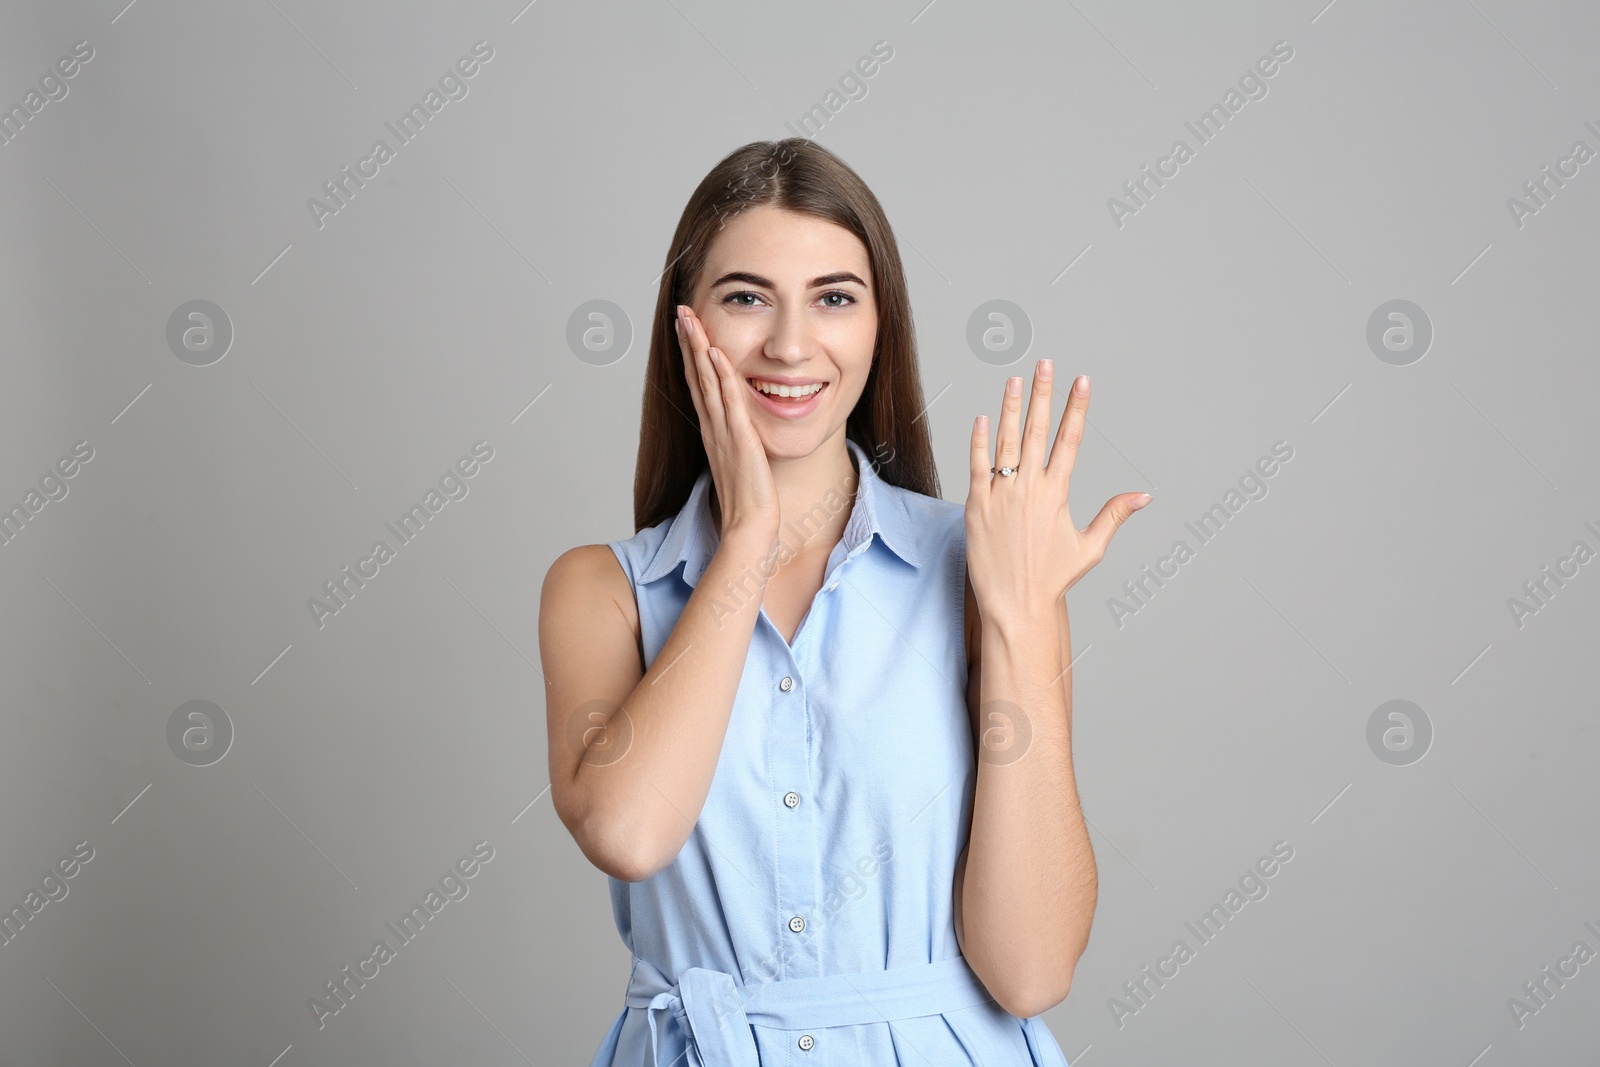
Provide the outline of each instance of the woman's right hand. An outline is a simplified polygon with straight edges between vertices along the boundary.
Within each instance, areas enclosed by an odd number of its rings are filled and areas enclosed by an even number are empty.
[[[676,325],[688,383],[698,417],[719,506],[724,540],[736,532],[776,547],[781,520],[779,504],[764,446],[752,423],[743,383],[725,353],[711,345],[704,327],[690,306],[679,304]]]

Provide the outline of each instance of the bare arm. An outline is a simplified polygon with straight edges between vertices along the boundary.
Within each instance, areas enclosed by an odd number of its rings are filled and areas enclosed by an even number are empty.
[[[1071,645],[1065,596],[1058,600],[1054,619],[979,621],[969,578],[967,589],[969,660],[968,702],[978,733],[977,781],[968,843],[957,863],[954,900],[958,940],[972,967],[1001,1006],[1023,1019],[1040,1013],[1066,998],[1077,961],[1086,947],[1098,897],[1097,867],[1078,797],[1071,751]],[[996,701],[1007,713],[983,715],[986,706]]]
[[[640,656],[637,608],[629,581],[608,545],[588,545],[567,551],[553,563],[543,583],[539,625],[540,651],[546,677],[547,733],[552,798],[558,815],[590,862],[607,874],[627,882],[645,879],[672,862],[691,833],[710,789],[765,588],[760,562],[774,539],[728,532],[648,673]],[[729,583],[756,591],[740,602],[718,594]]]
[[[966,509],[969,702],[981,736],[968,846],[958,860],[954,902],[963,952],[996,1001],[1017,1016],[1032,1017],[1065,998],[1090,932],[1098,891],[1098,873],[1077,789],[1072,750],[1071,640],[1065,593],[1100,560],[1116,528],[1152,498],[1133,492],[1110,498],[1087,528],[1078,531],[1066,504],[1085,421],[1090,386],[1086,375],[1074,379],[1054,446],[1048,446],[1053,363],[1042,359],[1035,367],[1034,387],[1019,443],[1022,378],[1008,379],[1002,407],[994,466],[990,465],[987,415],[976,418],[971,442],[969,495]]]

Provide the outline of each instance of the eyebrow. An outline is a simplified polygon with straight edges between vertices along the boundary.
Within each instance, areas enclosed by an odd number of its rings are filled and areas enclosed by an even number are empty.
[[[741,282],[772,290],[778,288],[771,280],[751,272],[733,271],[722,275],[711,284],[710,288],[715,288],[723,284],[733,282]],[[849,271],[840,271],[813,278],[807,288],[815,288],[847,282],[853,282],[865,288],[870,288],[859,276]]]

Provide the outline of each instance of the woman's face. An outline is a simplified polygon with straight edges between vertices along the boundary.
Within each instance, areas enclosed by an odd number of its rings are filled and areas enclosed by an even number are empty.
[[[769,457],[796,458],[808,455],[842,429],[863,391],[874,355],[878,320],[867,248],[852,232],[827,221],[762,204],[736,215],[714,238],[691,303],[713,345],[726,353],[745,390],[746,408]],[[820,394],[792,399],[761,394],[757,382],[802,386],[822,383]]]

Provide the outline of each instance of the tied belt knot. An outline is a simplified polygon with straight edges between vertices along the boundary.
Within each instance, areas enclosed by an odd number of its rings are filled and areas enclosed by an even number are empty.
[[[699,967],[686,967],[672,983],[650,962],[637,958],[626,995],[626,1006],[647,1010],[654,1063],[665,1067],[691,1048],[699,1057],[686,1061],[693,1067],[759,1067],[752,1024],[786,1030],[819,1030],[830,1027],[894,1021],[955,1011],[993,1001],[962,955],[940,961],[868,972],[807,977],[746,985],[727,972]]]

